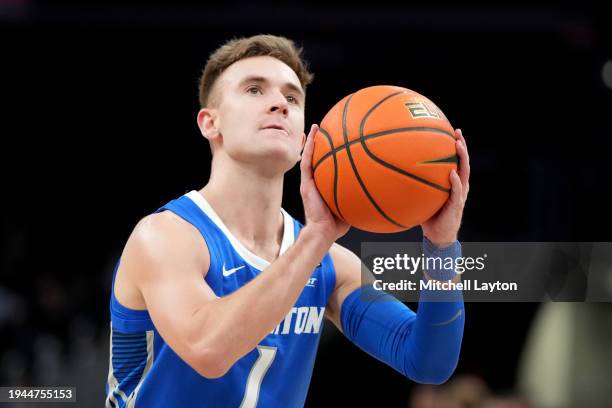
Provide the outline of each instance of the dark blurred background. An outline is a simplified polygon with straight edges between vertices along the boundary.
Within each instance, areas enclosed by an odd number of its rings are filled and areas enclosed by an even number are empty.
[[[0,57],[2,210],[0,214],[0,385],[77,385],[79,406],[102,406],[108,369],[109,299],[112,269],[134,225],[141,218],[182,193],[203,187],[209,176],[210,152],[196,125],[198,78],[210,52],[231,37],[267,33],[285,35],[301,45],[317,78],[308,90],[306,124],[317,123],[338,99],[367,85],[390,84],[407,87],[431,98],[466,136],[472,164],[471,188],[460,236],[461,241],[610,241],[609,164],[612,145],[612,16],[602,7],[579,2],[568,5],[540,2],[410,4],[317,2],[301,3],[227,1],[210,4],[195,2],[46,2],[30,0],[0,0]],[[549,370],[573,372],[570,379],[557,385],[569,394],[550,405],[524,374],[526,346],[542,308],[538,303],[466,304],[466,325],[461,359],[454,377],[479,380],[494,398],[529,397],[533,406],[581,406],[581,395],[593,395],[574,383],[576,364]],[[334,405],[419,406],[421,393],[438,393],[437,389],[422,389],[348,343],[329,322],[324,332],[307,403],[314,407]],[[284,208],[303,221],[299,189],[299,173],[296,168],[286,176]],[[352,231],[342,242],[357,252],[361,241],[419,240],[420,230],[387,237]],[[569,312],[575,322],[594,313],[610,313],[609,304],[591,304]],[[574,344],[554,360],[581,352]],[[608,332],[612,320],[603,319],[599,331]],[[600,406],[612,406],[610,393]]]

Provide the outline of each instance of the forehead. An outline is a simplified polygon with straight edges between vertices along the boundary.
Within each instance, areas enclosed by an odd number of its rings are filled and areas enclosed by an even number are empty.
[[[267,56],[258,56],[240,60],[229,66],[219,77],[219,83],[223,83],[231,86],[239,83],[246,78],[252,76],[262,77],[273,83],[284,84],[288,82],[293,84],[300,89],[301,85],[296,73],[287,65],[283,62],[275,58]]]

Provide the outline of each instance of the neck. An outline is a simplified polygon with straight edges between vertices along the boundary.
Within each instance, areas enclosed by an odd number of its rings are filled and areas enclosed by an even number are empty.
[[[283,174],[272,176],[258,172],[256,167],[251,168],[229,160],[223,160],[223,163],[213,164],[210,180],[200,192],[210,204],[230,231],[249,250],[267,261],[273,261],[278,255],[283,233],[283,218],[280,211],[282,199],[283,185]]]

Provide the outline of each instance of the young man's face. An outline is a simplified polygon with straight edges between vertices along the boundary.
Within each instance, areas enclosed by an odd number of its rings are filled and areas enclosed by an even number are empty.
[[[213,97],[216,98],[217,127],[220,137],[217,144],[218,148],[235,160],[269,167],[273,171],[287,171],[299,161],[301,149],[304,141],[304,109],[305,97],[296,73],[286,64],[273,57],[261,56],[240,60],[228,67],[217,80]]]

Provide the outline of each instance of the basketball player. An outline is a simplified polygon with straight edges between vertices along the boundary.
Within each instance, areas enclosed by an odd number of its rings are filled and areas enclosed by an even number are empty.
[[[293,43],[283,37],[257,36],[228,42],[210,56],[201,80],[201,109],[196,119],[200,129],[211,145],[213,155],[210,181],[200,190],[187,193],[138,222],[116,267],[111,298],[111,351],[106,406],[167,407],[301,407],[305,402],[324,317],[330,319],[353,343],[415,381],[438,384],[447,380],[457,365],[465,318],[461,293],[449,302],[427,302],[428,292],[422,293],[418,314],[385,293],[376,293],[376,301],[361,300],[361,261],[356,255],[333,242],[346,233],[350,226],[331,214],[314,185],[311,166],[315,125],[304,135],[305,88],[312,78]],[[449,201],[439,213],[422,225],[426,256],[461,256],[457,236],[468,188],[469,165],[465,139],[456,131],[460,169],[451,175],[452,191]],[[301,159],[301,194],[305,211],[304,227],[281,208],[283,177]],[[428,271],[427,279],[458,279],[452,270]]]

